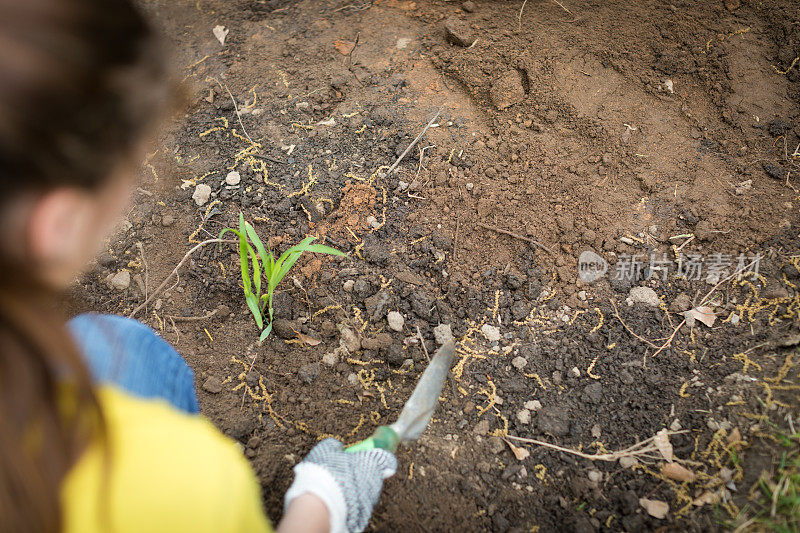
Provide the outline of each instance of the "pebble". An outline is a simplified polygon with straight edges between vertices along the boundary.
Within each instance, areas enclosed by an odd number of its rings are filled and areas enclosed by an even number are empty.
[[[692,301],[689,295],[685,293],[680,293],[671,303],[669,308],[670,312],[676,313],[680,313],[691,309],[692,305]]]
[[[278,338],[286,340],[292,339],[297,336],[294,330],[294,324],[290,321],[282,318],[278,318],[273,321],[273,331]]]
[[[130,285],[131,281],[131,275],[129,271],[125,270],[121,270],[115,274],[109,276],[108,281],[109,285],[114,289],[122,291],[128,289]]]
[[[449,42],[458,46],[465,47],[471,46],[477,37],[470,27],[468,23],[456,17],[451,17],[446,20],[444,25],[446,37]]]
[[[638,460],[634,457],[630,456],[624,456],[619,458],[619,463],[622,468],[632,468],[638,464]]]
[[[636,303],[641,303],[651,307],[659,307],[661,302],[656,292],[652,288],[648,287],[637,286],[632,288],[629,293],[628,298],[629,305],[632,305]]]
[[[490,426],[489,421],[484,419],[477,423],[473,430],[475,434],[480,435],[484,435],[488,433]]]
[[[387,322],[390,329],[394,331],[399,332],[403,331],[404,323],[405,321],[403,316],[399,312],[395,311],[390,311],[387,316]]]
[[[168,227],[173,226],[176,220],[174,216],[170,214],[167,214],[162,217],[161,225],[165,227]]]
[[[602,434],[599,424],[594,424],[591,429],[591,434],[593,438],[599,438]]]
[[[359,338],[353,330],[343,324],[339,324],[338,327],[341,337],[341,344],[343,344],[349,353],[354,354],[361,348],[361,342]]]
[[[322,362],[329,366],[335,366],[339,361],[339,355],[335,352],[329,352],[323,355]]]
[[[392,339],[390,333],[380,333],[374,337],[367,338],[362,340],[362,347],[366,350],[372,350],[376,351],[380,350],[385,349],[392,345]]]
[[[309,363],[300,367],[298,371],[298,375],[303,382],[307,384],[311,384],[316,378],[319,374],[320,370],[320,366],[319,363]]]
[[[357,385],[359,383],[358,376],[354,373],[349,373],[346,379],[348,383],[353,386]]]
[[[449,342],[454,340],[454,338],[450,324],[440,324],[434,328],[433,331],[435,339],[438,345],[443,345]]]
[[[499,341],[501,337],[500,332],[498,327],[489,324],[485,324],[481,327],[481,331],[489,342],[495,342]]]
[[[233,186],[238,185],[241,181],[241,177],[239,172],[235,171],[231,171],[226,175],[225,181],[228,185]]]
[[[540,401],[538,400],[532,400],[525,402],[524,407],[529,410],[534,412],[538,411],[542,409],[542,405]]]
[[[346,292],[353,292],[355,281],[353,280],[346,280],[343,284],[343,290]]]
[[[525,92],[520,74],[515,70],[508,70],[495,79],[490,89],[490,99],[497,109],[503,110],[521,102],[525,99]]]
[[[527,409],[522,409],[516,413],[516,416],[518,421],[523,424],[529,424],[531,420],[531,412]]]
[[[368,225],[374,229],[377,229],[380,225],[379,221],[373,216],[371,215],[367,217],[366,221]]]
[[[513,367],[517,369],[517,370],[521,370],[527,365],[527,361],[524,357],[518,356],[513,359],[511,363]]]
[[[595,483],[599,483],[602,480],[603,476],[601,472],[597,470],[592,470],[588,472],[588,478],[591,482]]]
[[[217,394],[221,392],[223,387],[222,382],[218,377],[211,376],[204,382],[202,386],[203,390],[212,394]]]
[[[574,377],[576,378],[580,377],[580,371],[577,367],[573,367],[570,371],[570,374]]]
[[[206,184],[198,184],[195,189],[192,198],[195,202],[197,206],[201,206],[205,205],[208,201],[210,197],[211,193],[211,187]]]

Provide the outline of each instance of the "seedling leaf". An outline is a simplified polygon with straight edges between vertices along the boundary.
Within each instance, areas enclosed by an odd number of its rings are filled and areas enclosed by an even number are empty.
[[[271,321],[267,326],[261,333],[259,339],[259,344],[262,343],[268,337],[272,330],[273,325]]]
[[[246,295],[246,302],[250,310],[253,315],[257,325],[259,329],[263,328],[263,321],[262,314],[259,308],[258,303],[258,299],[253,293]]]

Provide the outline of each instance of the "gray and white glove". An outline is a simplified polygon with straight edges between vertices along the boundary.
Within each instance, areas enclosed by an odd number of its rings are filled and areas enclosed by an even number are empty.
[[[361,532],[366,528],[375,505],[379,498],[384,479],[392,476],[397,470],[397,460],[391,452],[379,449],[349,453],[344,451],[342,443],[335,439],[329,438],[318,443],[301,462],[294,467],[295,479],[285,496],[285,512],[294,498],[306,493],[314,494],[322,500],[328,508],[332,533]]]

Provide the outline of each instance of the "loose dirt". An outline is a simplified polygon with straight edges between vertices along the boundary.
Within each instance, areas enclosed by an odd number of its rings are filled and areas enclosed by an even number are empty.
[[[432,328],[449,323],[458,342],[459,358],[431,426],[418,442],[399,450],[399,473],[387,482],[369,529],[379,531],[563,531],[717,530],[733,526],[757,506],[753,485],[781,452],[769,436],[775,427],[790,428],[797,410],[798,292],[800,152],[800,6],[788,1],[633,2],[574,0],[527,2],[195,0],[142,2],[172,44],[190,103],[159,139],[145,161],[134,207],[91,269],[72,290],[70,309],[129,314],[166,277],[191,246],[236,223],[240,210],[278,252],[311,234],[349,254],[346,259],[308,255],[290,273],[276,297],[276,331],[263,345],[242,296],[235,247],[206,246],[194,254],[174,282],[136,315],[175,345],[195,370],[203,414],[242,444],[262,482],[267,513],[277,522],[293,465],[324,435],[355,443],[398,414],[436,345]],[[694,474],[689,482],[663,476],[664,457],[655,452],[624,461],[605,462],[511,440],[531,453],[519,460],[504,437],[534,438],[587,454],[625,449],[667,428],[676,461]],[[611,264],[605,277],[589,285],[578,277],[578,255],[589,249]],[[705,302],[717,322],[686,324],[681,313]],[[390,176],[386,172],[438,110],[440,117]],[[759,271],[716,284],[758,253]],[[635,285],[653,288],[658,302],[628,302]],[[105,281],[121,270],[130,270],[133,282],[121,291]],[[668,503],[665,518],[650,516],[640,498]],[[211,199],[201,207],[191,198],[198,183],[211,186]],[[390,310],[404,315],[404,331],[390,331],[385,318]],[[657,269],[684,257],[684,278]],[[701,272],[688,269],[690,253],[705,257]],[[222,45],[211,32],[218,23],[231,31]],[[242,176],[237,186],[224,182],[232,169]],[[643,279],[617,279],[626,268]]]

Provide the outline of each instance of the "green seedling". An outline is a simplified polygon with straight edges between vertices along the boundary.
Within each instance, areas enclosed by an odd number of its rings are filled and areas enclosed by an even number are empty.
[[[343,256],[344,252],[319,244],[311,244],[317,237],[309,236],[296,245],[291,247],[275,259],[270,248],[265,246],[250,223],[245,221],[242,213],[239,214],[239,229],[225,228],[220,234],[220,239],[228,232],[234,233],[238,239],[242,284],[246,303],[260,331],[259,343],[263,342],[271,333],[273,325],[273,298],[276,288],[304,252],[309,252]],[[266,292],[262,292],[262,281],[266,281]]]

